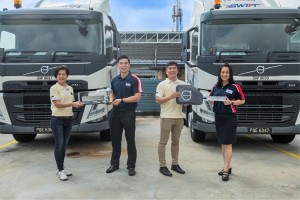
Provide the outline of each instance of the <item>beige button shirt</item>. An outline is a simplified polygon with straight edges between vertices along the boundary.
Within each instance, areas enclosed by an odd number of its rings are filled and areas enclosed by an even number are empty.
[[[176,98],[174,98],[160,105],[161,106],[161,110],[160,117],[163,118],[185,118],[185,116],[183,112],[182,111],[182,105],[176,103]],[[167,79],[159,83],[156,89],[156,96],[158,97],[162,97],[169,96],[173,93],[176,92],[176,86],[179,85],[185,85],[185,82],[182,81],[177,79],[177,80],[173,82],[167,78]]]
[[[73,114],[72,107],[60,108],[56,108],[53,102],[55,100],[59,100],[62,102],[66,103],[70,103],[74,101],[74,95],[73,88],[70,86],[66,84],[65,86],[62,86],[57,83],[51,87],[50,90],[50,98],[51,104],[52,116],[73,116]]]

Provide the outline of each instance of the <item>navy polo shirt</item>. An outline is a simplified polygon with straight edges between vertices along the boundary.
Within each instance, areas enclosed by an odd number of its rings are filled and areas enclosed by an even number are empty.
[[[141,83],[140,79],[135,75],[130,72],[129,73],[123,80],[121,76],[122,75],[119,75],[113,78],[111,82],[111,88],[114,94],[115,98],[115,99],[119,99],[126,98],[132,96],[133,96],[137,93],[141,93],[142,92]],[[114,109],[121,111],[126,110],[132,110],[136,109],[137,105],[137,102],[132,103],[128,103],[122,102],[117,106],[114,106]]]
[[[226,96],[228,99],[233,100],[245,100],[245,98],[243,92],[241,88],[238,84],[230,84],[230,83],[222,87],[218,87],[215,85],[212,90],[210,94],[210,96]],[[221,101],[214,101],[213,111],[217,114],[228,113],[236,113],[236,109],[235,105],[223,105],[225,104]]]

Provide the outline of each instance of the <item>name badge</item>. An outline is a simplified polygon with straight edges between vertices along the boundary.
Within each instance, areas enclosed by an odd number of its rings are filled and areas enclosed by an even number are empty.
[[[232,94],[234,92],[232,90],[226,89],[226,93]]]

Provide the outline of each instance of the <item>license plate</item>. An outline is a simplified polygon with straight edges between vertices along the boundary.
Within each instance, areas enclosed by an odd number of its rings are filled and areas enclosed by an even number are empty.
[[[35,127],[35,132],[38,133],[52,133],[52,129],[49,127]]]
[[[248,128],[248,132],[251,133],[272,133],[272,128]]]

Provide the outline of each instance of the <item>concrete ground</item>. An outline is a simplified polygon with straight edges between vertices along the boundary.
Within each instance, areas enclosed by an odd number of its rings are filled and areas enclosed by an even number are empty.
[[[53,153],[53,147],[54,143],[52,135],[39,135],[32,143],[15,143],[11,135],[0,135],[0,199],[142,199],[300,199],[300,135],[290,144],[278,144],[271,141],[270,135],[238,135],[238,142],[233,148],[233,158],[232,162],[233,172],[228,182],[223,182],[217,172],[222,169],[222,160],[220,146],[216,143],[216,135],[208,135],[205,143],[196,143],[191,140],[188,128],[184,128],[181,138],[179,164],[186,171],[185,175],[173,173],[173,177],[167,177],[160,174],[158,161],[157,146],[159,139],[159,117],[138,117],[136,137],[138,155],[136,173],[133,177],[128,176],[126,165],[127,154],[126,149],[126,142],[124,137],[120,169],[110,175],[104,172],[109,166],[111,151],[111,142],[101,142],[97,133],[81,134],[72,136],[67,151],[68,155],[65,162],[66,168],[72,171],[74,175],[64,182],[59,180],[55,174],[56,168]],[[167,163],[171,165],[170,146],[170,141],[167,147]]]

